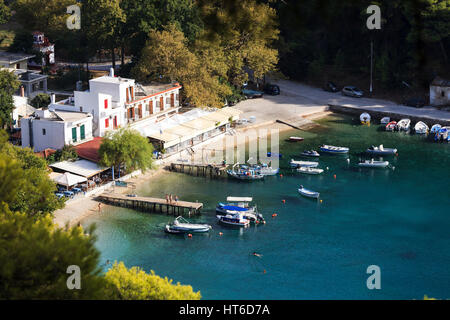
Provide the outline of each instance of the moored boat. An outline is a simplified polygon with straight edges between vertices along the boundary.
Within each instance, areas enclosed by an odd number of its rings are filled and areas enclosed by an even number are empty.
[[[321,193],[313,191],[305,188],[301,185],[298,191],[301,195],[309,198],[313,198],[318,199]]]
[[[414,128],[416,134],[427,134],[429,130],[429,128],[424,122],[420,121],[418,122],[417,122]]]
[[[317,175],[323,173],[324,171],[323,169],[308,167],[302,167],[304,166],[297,168],[297,172],[307,174],[313,175]]]
[[[442,142],[449,141],[450,137],[449,132],[450,127],[442,127],[435,135],[434,140],[437,141]]]
[[[243,211],[251,212],[255,212],[256,210],[256,205],[251,205],[249,204],[253,201],[253,197],[240,197],[228,196],[226,200],[228,201],[225,203],[219,203],[216,207],[216,212],[225,214],[231,212],[238,211],[245,212]]]
[[[347,147],[343,147],[327,145],[323,145],[320,147],[320,151],[333,154],[344,154],[349,152],[349,148]]]
[[[408,131],[410,130],[411,120],[409,119],[401,119],[397,124],[396,130],[397,129],[399,131]]]
[[[318,162],[308,161],[298,161],[291,159],[290,164],[290,165],[292,168],[305,167],[313,167],[313,168],[318,166],[319,164]]]
[[[320,155],[317,151],[313,150],[307,150],[303,151],[300,155],[302,156],[313,157],[319,157]]]
[[[279,168],[271,168],[273,167],[266,165],[268,164],[263,164],[259,165],[252,166],[252,167],[256,172],[266,176],[271,176],[275,175],[279,173]]]
[[[291,142],[300,142],[304,140],[304,138],[296,136],[292,136],[287,139],[287,140]]]
[[[253,168],[246,166],[238,167],[237,171],[236,169],[235,171],[235,167],[240,165],[237,162],[230,171],[228,168],[227,172],[228,176],[240,180],[251,181],[256,180],[260,180],[264,178],[264,175],[257,171]]]
[[[195,224],[191,223],[185,219],[183,217],[179,216],[170,224],[166,225],[165,230],[168,233],[178,234],[189,233],[203,233],[207,232],[213,228],[210,225],[206,224]]]
[[[435,124],[431,127],[430,132],[430,133],[435,134],[439,132],[439,130],[443,127],[439,124]]]
[[[397,149],[395,148],[385,148],[383,147],[385,146],[381,145],[378,147],[373,146],[367,149],[366,152],[367,153],[375,155],[393,155],[397,154]]]
[[[397,122],[395,121],[390,121],[385,127],[386,131],[394,131],[397,127]]]
[[[389,123],[390,121],[390,117],[384,117],[380,120],[380,124],[385,125]]]
[[[216,216],[219,221],[220,222],[224,224],[229,225],[243,227],[248,227],[250,223],[250,220],[246,219],[243,212],[233,212],[225,215],[218,215]]]
[[[358,163],[359,168],[360,167],[373,168],[386,168],[389,164],[389,162],[387,161],[376,161],[373,159],[369,160],[366,160],[362,162]]]
[[[361,124],[366,125],[370,125],[371,117],[369,113],[365,112],[360,115],[360,120]]]

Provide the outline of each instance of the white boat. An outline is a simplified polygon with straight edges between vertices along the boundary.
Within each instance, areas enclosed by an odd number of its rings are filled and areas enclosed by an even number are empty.
[[[376,161],[372,159],[370,160],[366,160],[362,162],[358,163],[359,168],[360,167],[373,168],[386,168],[389,164],[389,162],[387,161]]]
[[[384,117],[380,120],[380,124],[385,125],[389,123],[390,121],[390,117]]]
[[[165,230],[166,232],[171,233],[177,234],[188,233],[203,233],[207,232],[213,228],[210,225],[206,224],[195,224],[191,223],[182,217],[180,216],[175,219],[173,223],[166,225]]]
[[[264,175],[254,169],[247,166],[243,166],[243,168],[238,167],[238,171],[235,171],[235,167],[239,165],[237,162],[233,167],[232,171],[231,169],[227,170],[227,173],[229,176],[239,180],[251,181],[256,180],[260,180],[264,178]]]
[[[243,227],[248,227],[250,223],[250,220],[246,219],[243,212],[231,212],[225,215],[218,215],[216,216],[219,221],[220,222],[224,224],[229,225]]]
[[[271,176],[275,175],[279,173],[279,168],[271,168],[273,167],[266,165],[268,164],[263,164],[259,165],[252,166],[252,167],[256,172],[266,176]]]
[[[397,153],[397,149],[395,148],[385,148],[383,147],[385,146],[381,145],[378,147],[373,146],[367,149],[366,152],[367,153],[375,155],[394,155]]]
[[[424,122],[420,121],[418,122],[417,122],[414,128],[416,134],[427,134],[429,130],[429,128]]]
[[[249,204],[253,201],[253,197],[240,197],[228,196],[226,200],[228,201],[225,203],[219,203],[216,207],[216,212],[224,214],[226,214],[230,212],[255,212],[256,210],[256,205],[251,205]]]
[[[397,127],[397,122],[395,121],[390,121],[385,127],[386,131],[394,131]]]
[[[302,195],[306,197],[318,199],[320,195],[320,193],[318,192],[312,191],[305,188],[301,185],[299,189],[298,188],[298,192]]]
[[[300,167],[296,170],[301,173],[313,175],[317,175],[323,173],[324,170],[323,169],[307,167]]]
[[[328,153],[337,154],[344,154],[349,152],[349,148],[345,147],[341,147],[328,145],[323,145],[320,147],[320,151]]]
[[[439,132],[442,127],[440,124],[435,124],[431,127],[430,132],[430,133],[435,134]]]
[[[303,151],[300,155],[302,156],[313,157],[320,157],[320,155],[317,151],[313,150],[307,150]]]
[[[371,120],[371,117],[369,113],[365,112],[360,115],[360,120],[361,124],[365,124],[369,125]]]
[[[306,167],[310,167],[314,168],[318,166],[319,164],[318,162],[308,161],[298,161],[291,159],[290,164],[291,167],[293,168]]]
[[[449,136],[450,127],[442,127],[435,135],[434,140],[438,142],[441,142],[450,141],[450,134]]]
[[[408,131],[410,130],[411,120],[409,119],[401,119],[397,124],[397,130],[400,131]]]
[[[304,140],[304,138],[296,136],[292,136],[288,138],[288,141],[293,142],[300,142]]]

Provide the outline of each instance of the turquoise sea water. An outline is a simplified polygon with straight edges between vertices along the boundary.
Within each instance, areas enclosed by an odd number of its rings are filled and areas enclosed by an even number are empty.
[[[191,284],[196,291],[200,290],[204,299],[422,299],[424,295],[450,299],[450,144],[434,144],[419,136],[382,132],[376,124],[369,127],[354,124],[350,117],[334,116],[320,121],[321,127],[308,132],[286,132],[280,136],[301,135],[306,139],[301,143],[283,143],[280,151],[285,156],[281,163],[283,177],[268,177],[265,181],[246,183],[230,180],[213,180],[181,174],[162,175],[137,191],[141,195],[163,196],[167,193],[177,194],[181,199],[203,202],[205,206],[201,216],[191,220],[210,223],[214,229],[207,235],[195,235],[191,238],[163,233],[163,226],[173,218],[162,214],[146,213],[120,208],[111,208],[84,221],[84,225],[97,223],[97,246],[102,255],[102,261],[111,260],[124,261],[128,267],[137,265],[185,284]],[[253,196],[268,224],[247,229],[231,229],[217,224],[214,209],[217,202],[225,200],[228,195]],[[309,148],[315,148],[324,143],[350,147],[350,165],[345,157],[323,155],[320,159],[320,168],[330,168],[319,176],[302,175],[291,171],[288,167],[290,156]],[[399,148],[399,156],[387,158],[395,169],[360,169],[356,167],[360,152],[372,145],[381,145]],[[367,275],[366,270],[369,265],[378,265],[381,269],[381,290],[368,290],[366,286]],[[297,189],[300,184],[321,193],[322,203],[298,196]],[[251,255],[254,250],[262,254],[260,258]]]

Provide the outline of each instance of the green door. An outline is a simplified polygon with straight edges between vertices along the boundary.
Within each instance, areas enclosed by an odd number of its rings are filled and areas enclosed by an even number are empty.
[[[85,125],[81,125],[80,128],[80,136],[81,140],[84,140],[85,138]]]
[[[76,127],[72,128],[72,138],[73,142],[76,142],[77,140],[77,134]]]

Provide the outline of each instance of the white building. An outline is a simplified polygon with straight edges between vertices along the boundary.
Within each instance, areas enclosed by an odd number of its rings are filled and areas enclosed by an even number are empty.
[[[33,48],[41,52],[43,56],[42,55],[42,60],[40,64],[38,65],[43,66],[50,65],[55,63],[55,47],[53,43],[50,43],[47,37],[45,37],[44,33],[39,31],[35,31],[34,33],[33,31]]]
[[[34,108],[28,104],[28,99],[26,98],[27,97],[14,95],[13,98],[14,104],[14,108],[12,114],[13,128],[19,128],[20,126],[20,120],[25,117],[32,115],[35,111],[35,108]],[[23,92],[23,87],[22,90]]]
[[[93,139],[92,130],[92,116],[88,113],[37,109],[33,116],[21,119],[21,133],[22,147],[31,147],[35,152],[39,152],[49,148],[57,150],[62,148],[66,145],[76,145]]]
[[[450,81],[438,77],[433,80],[433,81],[430,85],[430,104],[433,106],[450,106]]]

